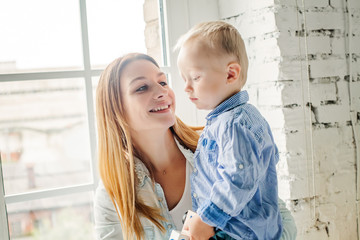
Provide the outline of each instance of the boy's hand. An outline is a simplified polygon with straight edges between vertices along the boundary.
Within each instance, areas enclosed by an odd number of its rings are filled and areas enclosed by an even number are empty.
[[[191,212],[189,211],[185,222],[183,227],[183,231],[187,234],[190,235],[190,240],[207,240],[213,236],[214,236],[215,232],[213,227],[203,222],[200,217],[197,213]]]

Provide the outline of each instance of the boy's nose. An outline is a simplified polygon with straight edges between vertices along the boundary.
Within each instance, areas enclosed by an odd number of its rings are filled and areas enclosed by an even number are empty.
[[[184,89],[185,92],[191,92],[192,91],[192,87],[190,83],[189,82],[191,81],[186,81]]]

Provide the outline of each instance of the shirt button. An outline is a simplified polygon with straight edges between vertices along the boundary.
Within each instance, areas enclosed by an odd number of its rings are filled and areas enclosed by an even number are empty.
[[[239,167],[239,169],[243,169],[244,168],[243,164],[240,164]]]
[[[172,224],[168,224],[167,228],[168,226],[168,229],[170,229],[172,228]]]
[[[196,173],[198,171],[197,168],[194,168],[194,173]]]
[[[197,194],[195,193],[193,193],[193,197],[196,198],[197,196]]]

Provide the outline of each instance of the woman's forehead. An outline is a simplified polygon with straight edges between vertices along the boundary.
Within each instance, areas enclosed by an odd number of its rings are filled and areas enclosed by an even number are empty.
[[[144,76],[144,77],[150,74],[157,74],[161,72],[161,70],[154,64],[150,61],[142,59],[138,60],[136,60],[130,63],[125,67],[123,71],[122,78],[126,79],[127,81],[131,81],[134,79]]]

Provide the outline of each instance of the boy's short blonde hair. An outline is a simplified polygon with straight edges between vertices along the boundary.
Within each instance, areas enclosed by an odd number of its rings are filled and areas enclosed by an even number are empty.
[[[235,56],[237,60],[241,67],[241,74],[240,72],[241,80],[240,78],[242,87],[247,80],[248,60],[244,42],[240,34],[236,28],[230,24],[222,21],[210,21],[206,22],[200,23],[191,28],[187,33],[180,37],[174,49],[175,50],[181,49],[184,45],[190,41],[195,40],[201,40],[209,46],[213,50],[217,51],[221,51],[220,54],[227,54]]]

